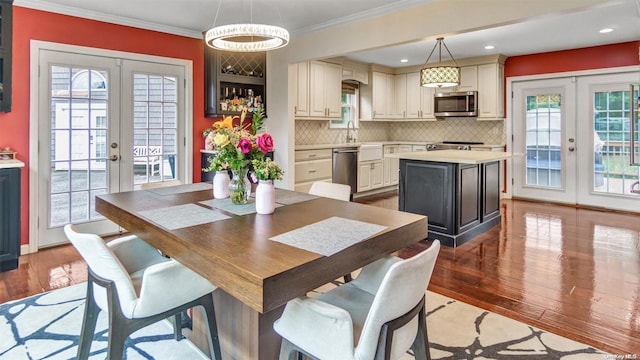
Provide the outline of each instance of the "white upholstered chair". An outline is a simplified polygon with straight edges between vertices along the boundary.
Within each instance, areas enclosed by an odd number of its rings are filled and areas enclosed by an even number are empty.
[[[351,188],[349,185],[319,181],[318,181],[313,183],[309,191],[309,194],[325,197],[331,198],[344,201],[350,201],[351,197]]]
[[[410,347],[414,351],[416,359],[430,359],[425,316],[425,291],[430,280],[439,250],[441,244],[436,239],[428,249],[408,259],[402,260],[396,257],[388,256],[364,267],[356,279],[314,298],[303,297],[292,300],[287,304],[282,315],[274,324],[275,331],[283,337],[279,360],[292,360],[297,352],[305,354],[315,359],[363,360],[368,359],[399,359]]]
[[[87,263],[89,272],[85,310],[78,348],[77,358],[82,360],[88,358],[95,330],[97,318],[100,310],[107,311],[109,318],[108,359],[121,359],[123,355],[124,343],[128,336],[139,329],[166,318],[174,317],[174,332],[177,340],[181,339],[179,315],[183,311],[196,306],[203,306],[207,318],[209,347],[213,359],[221,359],[212,294],[216,287],[199,275],[175,261],[162,256],[156,249],[135,236],[127,236],[105,243],[102,238],[94,234],[78,233],[72,225],[65,225],[64,230],[67,237]]]

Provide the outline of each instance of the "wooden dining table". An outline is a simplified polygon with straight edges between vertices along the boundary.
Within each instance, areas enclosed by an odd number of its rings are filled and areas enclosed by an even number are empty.
[[[427,220],[425,216],[278,189],[276,193],[277,207],[272,215],[256,214],[251,204],[230,206],[222,200],[212,199],[211,188],[206,189],[199,183],[164,188],[107,194],[96,196],[96,211],[218,286],[214,295],[223,359],[278,359],[280,339],[273,329],[272,324],[281,314],[287,302],[378,259],[427,238]],[[353,243],[323,255],[305,248],[307,239],[327,236],[326,245],[343,237],[354,239]],[[196,329],[202,325],[194,318],[194,334],[191,340],[208,354],[205,332]],[[362,229],[375,231],[360,240],[354,232]],[[276,240],[289,236],[296,244],[289,244]],[[238,215],[235,209],[246,209]]]

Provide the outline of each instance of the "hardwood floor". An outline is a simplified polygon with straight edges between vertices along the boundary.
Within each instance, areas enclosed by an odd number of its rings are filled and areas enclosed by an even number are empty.
[[[430,290],[590,345],[613,354],[640,354],[640,215],[580,209],[543,203],[503,200],[501,205],[502,223],[470,241],[456,248],[442,247],[429,288]],[[61,246],[20,257],[19,269],[0,274],[0,303],[85,281],[87,276],[85,264],[71,246]],[[392,192],[355,200],[375,206],[397,209],[397,195]],[[402,251],[399,256],[407,257],[429,246],[428,242],[422,242]]]

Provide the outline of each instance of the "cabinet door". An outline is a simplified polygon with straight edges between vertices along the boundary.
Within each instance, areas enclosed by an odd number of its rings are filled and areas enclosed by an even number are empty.
[[[480,221],[480,176],[479,165],[458,164],[458,177],[456,193],[456,197],[458,213],[457,214],[456,233],[462,233],[467,229],[476,226]]]
[[[482,210],[482,222],[486,221],[500,215],[500,162],[494,162],[490,163],[482,164],[482,199],[481,203],[483,207]]]
[[[387,88],[386,81],[387,83],[386,74],[377,72],[372,72],[372,85],[371,83],[372,91],[372,118],[375,119],[385,118],[387,113],[386,104],[387,91],[386,86]]]
[[[504,68],[502,64],[487,64],[479,65],[478,68],[478,118],[499,118],[504,117],[504,101],[503,96],[504,90]]]
[[[434,109],[433,111],[434,104],[434,100],[435,88],[425,87],[421,87],[420,95],[421,95],[420,101],[421,99],[420,106],[421,104],[420,118],[426,119],[435,120]]]
[[[399,159],[397,158],[390,158],[385,155],[397,153],[399,149],[399,145],[385,145],[383,149],[384,156],[383,163],[383,186],[397,185],[398,181]]]
[[[381,161],[375,161],[377,162],[372,162],[371,167],[371,175],[370,173],[371,178],[370,181],[371,185],[371,189],[373,189],[378,188],[383,186],[383,162]]]
[[[11,270],[17,268],[20,246],[20,168],[9,168],[7,169],[0,169],[0,206],[2,215],[0,218],[0,271]]]
[[[294,111],[294,115],[304,117],[309,116],[309,62],[303,62],[294,64],[295,68],[296,80],[296,102]]]
[[[396,98],[395,93],[395,76],[391,74],[386,74],[386,92],[385,97],[386,105],[385,103],[386,113],[386,118],[388,119],[394,117],[395,101]]]
[[[325,94],[325,87],[324,64],[325,63],[313,61],[309,63],[309,116],[320,117],[326,117]]]
[[[358,166],[358,192],[366,191],[371,189],[371,162],[361,162]]]
[[[324,69],[325,101],[325,105],[327,109],[327,116],[333,118],[341,118],[341,101],[342,85],[341,81],[342,77],[342,68],[338,65],[326,63]]]
[[[413,118],[413,119],[422,117],[420,113],[422,109],[421,104],[421,88],[419,81],[419,72],[412,73],[406,74],[406,118]]]
[[[394,76],[395,98],[395,104],[394,109],[393,118],[400,119],[406,118],[407,108],[407,75],[403,74]]]
[[[460,84],[456,87],[456,91],[462,92],[465,91],[478,91],[478,68],[475,64],[471,66],[460,67]]]

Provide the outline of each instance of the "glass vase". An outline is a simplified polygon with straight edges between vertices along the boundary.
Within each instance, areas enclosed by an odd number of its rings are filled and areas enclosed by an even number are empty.
[[[275,209],[275,190],[274,185],[272,180],[259,180],[255,193],[255,200],[256,212],[259,214],[272,214]]]
[[[229,188],[230,180],[228,172],[225,170],[221,171],[217,171],[213,179],[213,197],[216,199],[223,199],[229,197]]]
[[[232,177],[230,181],[229,188],[229,192],[232,203],[237,204],[244,204],[248,203],[251,190],[251,184],[247,177],[248,172],[248,168],[242,168],[240,169],[232,169]]]

